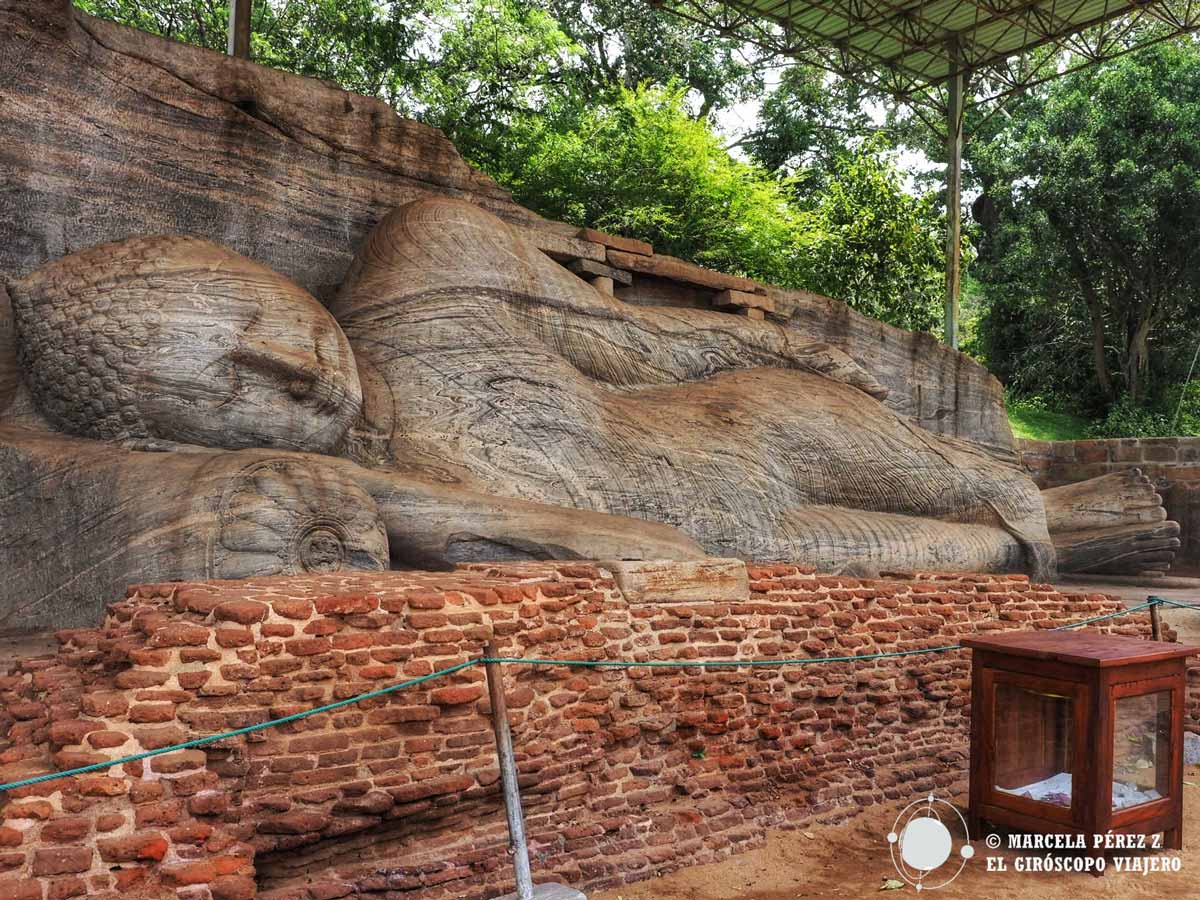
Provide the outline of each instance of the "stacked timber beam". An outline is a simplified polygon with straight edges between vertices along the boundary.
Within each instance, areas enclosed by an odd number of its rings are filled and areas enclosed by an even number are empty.
[[[767,314],[776,314],[775,302],[768,296],[768,287],[750,279],[709,269],[669,255],[657,254],[649,243],[635,239],[607,234],[590,228],[580,228],[575,237],[580,241],[600,248],[603,254],[603,263],[592,255],[572,257],[562,252],[547,252],[603,293],[613,296],[617,285],[629,287],[638,276],[657,278],[681,283],[704,290],[710,294],[709,300],[714,309],[731,312],[756,320],[763,320]]]

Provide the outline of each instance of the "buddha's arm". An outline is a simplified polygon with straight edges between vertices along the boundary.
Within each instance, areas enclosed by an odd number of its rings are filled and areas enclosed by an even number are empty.
[[[463,487],[418,480],[393,471],[363,468],[346,462],[341,471],[374,499],[386,526],[393,563],[408,566],[443,568],[462,562],[514,559],[691,559],[707,556],[701,546],[674,528],[654,522],[479,493]]]

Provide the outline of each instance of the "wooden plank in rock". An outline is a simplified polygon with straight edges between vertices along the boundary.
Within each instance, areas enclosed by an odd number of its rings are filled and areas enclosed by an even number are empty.
[[[581,228],[578,232],[578,237],[588,241],[594,242],[610,248],[640,255],[649,256],[654,255],[653,247],[649,243],[631,238],[611,235],[589,228]]]
[[[635,272],[698,285],[720,291],[731,289],[751,293],[766,293],[765,287],[750,279],[718,272],[669,256],[658,254],[646,256],[613,249],[609,249],[607,255],[608,262],[613,266]]]
[[[599,277],[606,277],[619,284],[628,285],[632,283],[632,276],[629,272],[606,265],[590,259],[575,259],[567,263],[566,267],[571,271],[586,278]]]
[[[775,312],[775,305],[770,297],[738,290],[723,290],[713,298],[713,306],[719,308],[745,309],[750,308],[761,310],[765,312]]]

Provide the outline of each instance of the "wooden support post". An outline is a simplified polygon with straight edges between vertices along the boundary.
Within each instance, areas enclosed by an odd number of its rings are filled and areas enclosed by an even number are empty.
[[[952,348],[957,349],[959,340],[958,329],[961,255],[961,177],[963,134],[963,103],[965,76],[961,68],[961,52],[957,39],[950,43],[950,55],[957,69],[948,82],[949,95],[947,107],[947,160],[946,195],[947,229],[945,288],[945,341]]]
[[[228,55],[245,59],[250,59],[251,10],[252,6],[252,0],[230,0],[229,25],[227,51]]]
[[[1150,609],[1151,622],[1152,626],[1152,639],[1156,641],[1161,640],[1161,629],[1160,608],[1158,603],[1155,603]],[[1157,598],[1151,596],[1150,600],[1156,600]]]
[[[488,661],[485,667],[506,812],[510,838],[510,845],[516,877],[516,900],[534,900],[534,891],[528,851],[525,838],[523,816],[518,785],[518,778],[507,715],[501,664]],[[494,642],[488,642],[484,650],[486,658],[496,658],[500,655]]]

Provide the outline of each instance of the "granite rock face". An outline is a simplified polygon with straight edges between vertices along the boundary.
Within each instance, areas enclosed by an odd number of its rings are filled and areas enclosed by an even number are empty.
[[[466,164],[439,132],[400,119],[383,104],[329,86],[98,21],[59,2],[11,0],[0,9],[0,276],[0,460],[0,563],[12,574],[0,608],[0,630],[94,623],[98,601],[134,581],[453,565],[477,560],[791,558],[834,571],[951,570],[1050,572],[1076,541],[1050,540],[1045,498],[1012,459],[996,381],[962,355],[855,315],[836,302],[775,289],[654,253],[650,245],[539,219]],[[1085,534],[1090,563],[1174,552],[1135,541],[1146,531],[1119,521],[1110,534]]]
[[[525,239],[559,259],[605,261],[608,255],[638,266],[633,284],[617,292],[631,303],[710,305],[712,291],[661,276],[681,270],[716,287],[758,291],[800,340],[824,342],[847,353],[889,391],[888,405],[932,432],[972,441],[1007,459],[1012,454],[1000,387],[984,368],[928,336],[914,335],[861,316],[838,301],[801,292],[780,291],[654,255],[648,245],[546,221],[518,205],[490,179],[467,166],[441,132],[404,119],[378,100],[346,93],[335,86],[144,34],[73,11],[65,0],[10,0],[0,10],[0,190],[7,212],[0,220],[0,272],[12,279],[71,252],[133,235],[178,234],[213,240],[292,279],[325,303],[334,296],[356,249],[387,211],[426,195],[462,198],[521,228]]]

